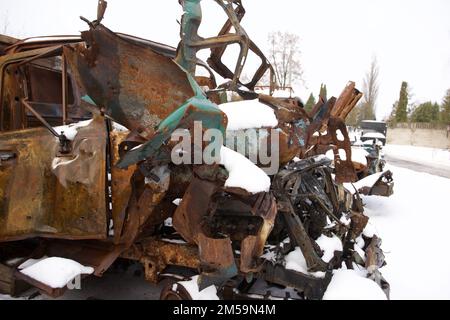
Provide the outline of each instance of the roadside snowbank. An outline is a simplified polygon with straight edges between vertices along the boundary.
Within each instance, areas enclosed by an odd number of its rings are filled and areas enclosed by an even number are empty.
[[[374,281],[364,277],[354,270],[349,270],[339,269],[333,271],[333,276],[329,285],[328,286],[323,298],[325,300],[387,300],[386,296],[382,290]]]
[[[424,147],[416,146],[387,144],[383,150],[386,155],[405,160],[408,160],[416,162],[422,162],[424,165],[429,164],[442,165],[450,169],[450,150],[446,149],[440,149]]]
[[[390,198],[375,196],[362,196],[366,205],[365,214],[369,216],[371,225],[383,241],[382,245],[386,258],[387,265],[380,270],[391,286],[391,299],[450,299],[450,252],[448,248],[448,227],[450,223],[450,214],[448,204],[448,198],[450,194],[450,179],[443,178],[394,166],[387,165],[387,169],[392,170],[395,184],[394,193]]]

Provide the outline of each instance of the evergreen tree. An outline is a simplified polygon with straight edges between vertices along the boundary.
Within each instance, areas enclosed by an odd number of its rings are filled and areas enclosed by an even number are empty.
[[[416,122],[426,122],[428,123],[433,122],[437,122],[439,119],[439,104],[430,102],[426,102],[419,105],[419,106],[414,109],[411,115],[411,121]]]
[[[304,108],[307,112],[311,112],[311,111],[316,103],[315,97],[314,97],[313,93],[311,93],[306,103]]]
[[[323,98],[323,100],[327,101],[327,89],[326,84],[321,84],[319,96]]]
[[[448,89],[442,103],[442,108],[441,112],[440,117],[441,122],[445,123],[450,124],[450,89]]]
[[[398,105],[398,101],[397,101],[393,104],[392,108],[391,113],[388,118],[388,123],[391,127],[395,127],[396,123],[397,123],[396,118],[396,112]]]
[[[356,127],[360,124],[359,119],[359,111],[360,111],[358,106],[357,106],[353,108],[353,109],[347,116],[345,121],[347,125],[351,126]]]
[[[434,122],[438,122],[440,117],[440,106],[436,102],[432,105],[431,110],[431,121]]]
[[[403,81],[401,85],[401,87],[399,99],[395,113],[395,117],[397,122],[407,122],[407,117],[408,97],[408,83],[404,81]]]

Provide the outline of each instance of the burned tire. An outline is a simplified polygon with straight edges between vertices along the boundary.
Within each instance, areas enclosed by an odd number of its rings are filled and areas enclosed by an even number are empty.
[[[188,292],[184,287],[184,286],[176,282],[172,281],[168,281],[166,285],[163,288],[160,295],[160,300],[193,300],[189,293]]]

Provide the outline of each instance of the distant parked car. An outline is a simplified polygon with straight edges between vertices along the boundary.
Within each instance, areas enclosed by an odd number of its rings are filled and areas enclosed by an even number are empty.
[[[386,142],[387,126],[385,122],[379,121],[369,120],[365,120],[361,122],[361,127],[362,131],[361,140],[363,142],[370,140],[374,140],[371,143],[379,141],[385,146]]]

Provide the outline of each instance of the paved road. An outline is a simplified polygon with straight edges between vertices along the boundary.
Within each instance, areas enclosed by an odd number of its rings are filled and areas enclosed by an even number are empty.
[[[410,160],[405,160],[391,156],[386,153],[385,158],[389,164],[396,166],[402,167],[416,171],[423,172],[442,177],[450,179],[450,170],[448,167],[430,164],[424,164],[419,162],[415,162]]]

